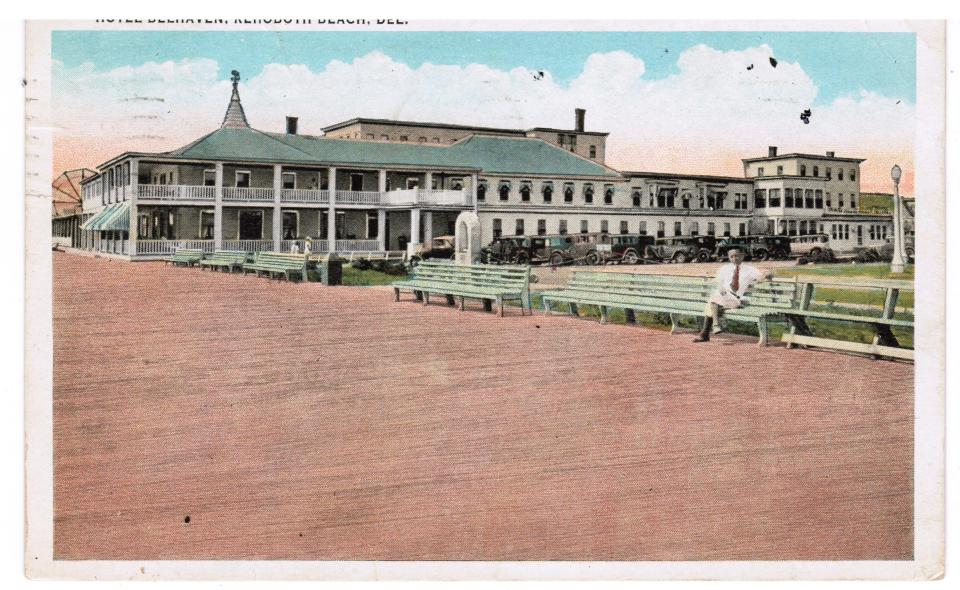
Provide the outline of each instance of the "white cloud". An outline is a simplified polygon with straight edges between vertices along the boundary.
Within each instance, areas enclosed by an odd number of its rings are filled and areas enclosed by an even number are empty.
[[[241,83],[241,97],[252,125],[265,130],[281,130],[285,114],[299,116],[303,133],[319,133],[323,126],[356,116],[393,118],[508,127],[572,127],[574,107],[587,107],[587,128],[611,132],[607,160],[625,168],[670,168],[660,154],[665,147],[675,152],[680,149],[692,159],[722,153],[762,154],[770,144],[789,151],[835,151],[853,156],[871,146],[912,150],[915,106],[867,91],[813,107],[819,89],[800,64],[780,60],[775,68],[769,63],[774,51],[765,45],[738,51],[720,51],[701,44],[679,54],[677,73],[662,79],[647,79],[644,61],[624,51],[592,54],[578,76],[568,85],[559,84],[548,71],[542,75],[524,68],[500,70],[481,64],[461,66],[426,63],[414,69],[377,50],[348,62],[333,60],[318,72],[300,64],[271,64]],[[76,135],[104,133],[168,137],[174,146],[215,128],[220,122],[229,97],[230,83],[219,79],[220,69],[230,67],[205,58],[175,62],[153,63],[98,72],[89,63],[69,70],[56,63],[56,121],[64,131]],[[801,110],[813,108],[810,125],[800,121]],[[640,148],[617,153],[617,146]]]

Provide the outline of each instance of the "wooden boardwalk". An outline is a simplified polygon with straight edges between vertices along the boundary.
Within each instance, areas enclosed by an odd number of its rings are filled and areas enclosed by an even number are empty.
[[[462,313],[439,304],[392,303],[392,290],[296,284],[145,263],[124,263],[56,253],[55,266],[55,558],[60,559],[690,560],[765,559],[909,559],[912,554],[912,366],[807,350],[759,349],[751,340],[732,337],[696,346],[691,335],[557,317],[484,314],[476,302]]]

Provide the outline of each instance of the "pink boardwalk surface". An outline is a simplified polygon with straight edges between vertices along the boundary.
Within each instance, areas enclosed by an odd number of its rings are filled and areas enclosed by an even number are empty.
[[[438,304],[394,303],[392,290],[295,284],[146,263],[124,263],[55,253],[55,556],[59,559],[201,559],[549,560],[906,559],[912,555],[912,365],[774,346],[763,349],[739,336],[695,346],[690,335],[555,316],[521,316],[515,307],[502,319],[475,304],[463,313]]]

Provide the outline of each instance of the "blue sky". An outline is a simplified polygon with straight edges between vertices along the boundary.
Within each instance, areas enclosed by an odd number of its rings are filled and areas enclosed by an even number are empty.
[[[765,44],[772,48],[777,59],[799,63],[820,89],[816,104],[828,102],[839,96],[855,94],[863,89],[901,100],[915,103],[915,36],[909,33],[745,32],[291,32],[174,32],[60,31],[53,34],[53,57],[71,68],[90,61],[98,72],[155,61],[209,58],[220,63],[220,77],[227,79],[231,69],[239,69],[245,78],[258,74],[267,63],[304,64],[317,72],[333,59],[348,61],[377,49],[414,68],[424,63],[465,65],[471,63],[482,63],[498,69],[525,68],[550,71],[560,83],[566,83],[579,74],[587,57],[592,53],[624,50],[644,60],[646,67],[645,79],[660,79],[677,72],[676,59],[684,49],[702,43],[719,50],[740,50]]]

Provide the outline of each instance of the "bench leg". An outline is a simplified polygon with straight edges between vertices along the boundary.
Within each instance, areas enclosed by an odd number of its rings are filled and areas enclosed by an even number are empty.
[[[890,326],[881,324],[874,326],[876,333],[873,342],[882,346],[899,347],[899,341],[892,332]]]
[[[395,296],[395,302],[399,302],[400,298],[400,289],[398,288],[394,288]]]
[[[499,306],[499,313],[500,317],[504,317],[504,301],[502,297],[498,297],[497,302]]]
[[[600,314],[600,324],[608,324],[608,310],[606,306],[599,306]]]
[[[671,324],[671,332],[670,330],[671,335],[675,334],[677,329],[677,324],[675,315],[672,313],[668,313]]]
[[[551,310],[550,305],[548,299],[544,298],[542,302],[544,310],[544,314],[548,316],[551,315]]]
[[[423,305],[425,306],[429,304],[429,292],[424,291],[422,297],[423,301]]]
[[[463,296],[460,297],[460,301],[459,310],[461,311],[465,311],[465,297]]]
[[[629,324],[635,324],[636,320],[635,313],[633,309],[625,309],[625,322]]]
[[[578,317],[578,308],[576,303],[569,303],[569,311],[572,316],[577,317]]]
[[[767,320],[766,316],[760,316],[757,321],[759,336],[758,345],[762,347],[767,345],[768,341],[768,327]]]
[[[413,291],[416,301],[422,301],[423,299],[423,292],[418,290]]]
[[[483,307],[484,311],[489,312],[493,311],[492,310],[493,301],[490,299],[483,299]]]
[[[457,303],[455,303],[455,299],[453,295],[446,295],[446,299],[447,305],[452,306],[453,306]]]
[[[797,334],[809,336],[813,334],[803,317],[787,315],[787,318],[790,324],[790,334]],[[794,345],[789,341],[786,348],[792,348]]]

